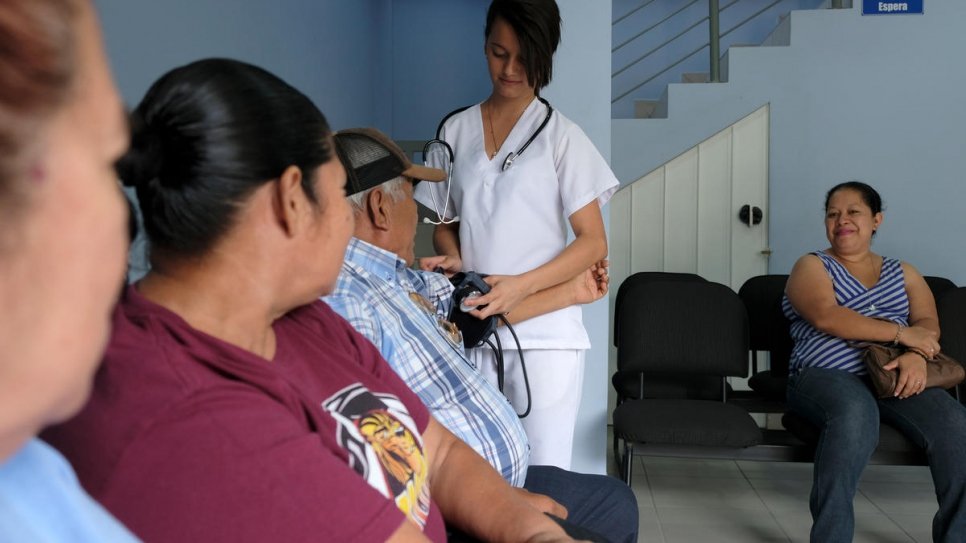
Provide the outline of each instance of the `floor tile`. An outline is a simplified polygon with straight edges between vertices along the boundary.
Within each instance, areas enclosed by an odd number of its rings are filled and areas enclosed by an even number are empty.
[[[914,540],[897,524],[888,517],[884,515],[874,514],[864,514],[856,512],[855,518],[855,532],[853,543],[912,543]]]
[[[807,515],[809,510],[809,497],[811,486],[811,481],[805,481],[789,479],[778,479],[774,480],[762,479],[752,479],[748,480],[769,512],[777,514],[784,513],[803,513]]]
[[[812,474],[813,464],[809,463],[777,462],[745,461],[738,461],[736,463],[744,476],[750,480],[759,479],[765,479],[772,480],[776,479],[787,480],[797,480],[812,481]]]
[[[663,533],[661,524],[658,520],[656,510],[652,507],[639,507],[640,521],[640,525],[638,537],[638,542],[645,543],[666,543]]]
[[[747,480],[723,478],[706,479],[691,477],[681,477],[649,476],[649,482],[653,501],[660,514],[662,507],[711,507],[760,510],[767,511],[764,504]]]
[[[933,484],[911,483],[889,483],[859,482],[859,493],[863,495],[884,513],[889,515],[896,514],[933,515],[938,510],[938,505]]]
[[[693,459],[639,456],[634,458],[634,473],[632,487],[637,497],[640,514],[640,543],[677,543],[712,542],[716,543],[797,542],[807,543],[812,522],[807,508],[813,470],[811,463],[792,463]],[[854,543],[925,543],[931,541],[931,522],[937,506],[928,468],[916,466],[867,466],[863,474],[855,500],[856,528]],[[617,470],[608,450],[607,472],[615,474]]]
[[[932,478],[928,467],[924,466],[901,466],[871,465],[866,467],[860,480],[862,482],[901,483],[915,483],[932,484]]]
[[[809,500],[811,489],[811,481],[789,480],[776,480],[750,479],[750,483],[768,509],[774,513],[803,512],[807,514],[809,510]],[[854,497],[853,508],[856,513],[882,513],[881,509],[860,492]]]
[[[856,513],[856,523],[853,543],[910,543],[914,541],[903,529],[884,514],[874,513]],[[775,519],[793,543],[808,543],[812,522],[810,517],[807,513],[803,515],[797,514],[777,514]]]
[[[910,536],[918,543],[932,543],[932,524],[933,514],[926,515],[904,514],[890,514],[889,517]]]
[[[731,460],[703,459],[652,457],[642,456],[644,466],[649,475],[673,476],[701,478],[729,478],[742,479],[744,476],[736,463]]]
[[[775,520],[768,515],[735,515],[733,509],[695,508],[658,508],[658,515],[666,543],[689,543],[711,541],[718,543],[779,542],[789,542],[788,537]]]

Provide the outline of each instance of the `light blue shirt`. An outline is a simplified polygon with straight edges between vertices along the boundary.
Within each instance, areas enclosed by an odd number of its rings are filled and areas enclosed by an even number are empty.
[[[0,540],[5,543],[22,542],[123,543],[139,541],[81,488],[71,467],[59,453],[42,441],[33,439],[0,466]]]
[[[372,341],[391,366],[419,397],[438,421],[480,454],[511,484],[518,487],[524,484],[529,457],[529,445],[524,429],[511,405],[501,393],[481,376],[466,357],[461,339],[447,332],[445,318],[452,304],[452,285],[444,275],[411,270],[394,254],[354,238],[350,242],[334,293],[323,299],[358,331]]]

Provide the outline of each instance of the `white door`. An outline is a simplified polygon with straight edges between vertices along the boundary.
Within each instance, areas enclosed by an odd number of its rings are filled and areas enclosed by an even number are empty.
[[[640,271],[660,271],[696,273],[708,280],[731,286],[736,292],[749,277],[768,273],[768,165],[769,109],[766,105],[616,193],[612,199],[610,212],[611,316],[617,288],[626,277]],[[611,375],[614,370],[615,352],[611,346]]]
[[[630,274],[640,271],[664,271],[696,273],[709,280],[725,284],[737,290],[748,277],[767,273],[768,255],[768,109],[766,105],[633,183],[625,186],[611,199],[610,240],[611,279],[615,287]],[[746,205],[747,215],[741,213]]]

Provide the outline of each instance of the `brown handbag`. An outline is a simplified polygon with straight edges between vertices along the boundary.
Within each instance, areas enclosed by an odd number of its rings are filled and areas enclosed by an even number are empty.
[[[882,368],[893,360],[906,352],[904,348],[884,345],[876,343],[864,343],[863,360],[878,398],[888,398],[893,397],[898,377],[898,372],[894,370],[886,370]],[[933,359],[926,359],[927,369],[926,387],[940,387],[946,389],[952,388],[962,382],[966,376],[966,371],[962,365],[954,359],[942,353],[938,353]]]

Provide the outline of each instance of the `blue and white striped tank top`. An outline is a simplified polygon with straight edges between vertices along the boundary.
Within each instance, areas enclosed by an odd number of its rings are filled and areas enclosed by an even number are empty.
[[[837,304],[852,309],[865,316],[888,320],[908,326],[909,302],[904,282],[904,275],[900,260],[884,257],[878,282],[868,289],[841,264],[822,250],[810,253],[820,258],[832,281]],[[867,373],[861,360],[862,349],[849,346],[848,341],[819,331],[797,313],[785,295],[782,301],[783,312],[791,322],[790,331],[794,343],[790,363],[790,373],[796,373],[804,367],[815,367],[845,370],[860,375]]]

